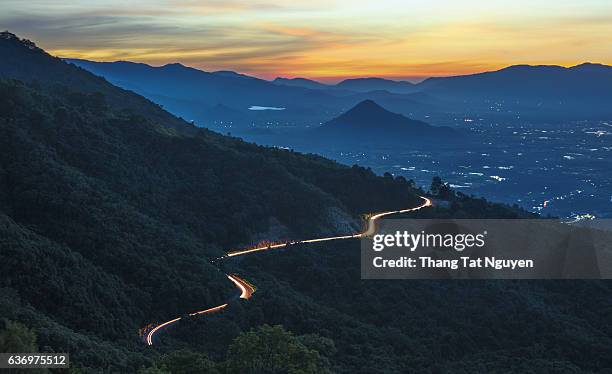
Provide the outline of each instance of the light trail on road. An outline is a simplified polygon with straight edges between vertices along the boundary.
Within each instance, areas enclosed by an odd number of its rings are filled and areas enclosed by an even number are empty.
[[[227,275],[227,278],[231,280],[241,291],[240,298],[245,299],[249,299],[252,295],[255,290],[249,283],[235,275]],[[156,326],[152,329],[146,334],[146,342],[149,346],[153,344],[153,339],[154,335],[164,328],[174,324],[178,322],[184,318],[182,317],[178,317],[176,318],[165,322]],[[189,313],[190,318],[191,317],[199,315],[213,313],[221,310],[230,305],[226,303],[221,305],[211,308],[191,313]]]
[[[249,283],[242,279],[234,275],[229,275],[228,277],[241,291],[240,299],[249,299],[255,291],[255,289]]]
[[[383,212],[374,214],[368,217],[366,230],[362,232],[349,235],[327,237],[288,242],[265,246],[244,250],[231,251],[227,253],[225,257],[233,257],[240,256],[256,252],[266,251],[283,248],[291,245],[300,244],[316,243],[337,240],[341,240],[366,237],[373,235],[376,231],[376,221],[383,217],[391,215],[413,212],[433,205],[432,201],[428,198],[420,196],[424,201],[420,206],[401,210]],[[255,291],[254,287],[246,281],[234,274],[230,275],[226,274],[227,278],[241,291],[240,299],[249,299]],[[147,345],[153,345],[154,336],[163,329],[176,323],[183,319],[183,317],[176,318],[157,325],[147,332],[145,336],[145,341]],[[189,314],[189,316],[194,316],[213,313],[224,309],[230,305],[226,303],[215,307],[195,312]]]
[[[348,235],[328,237],[296,241],[265,246],[244,250],[231,251],[226,254],[227,257],[232,257],[244,255],[256,252],[267,251],[267,250],[283,248],[290,245],[306,243],[312,243],[346,239],[366,237],[374,234],[376,230],[376,221],[384,216],[413,212],[432,205],[432,201],[425,197],[420,197],[424,200],[423,204],[416,207],[400,210],[383,212],[375,214],[369,217],[367,222],[368,222],[367,228],[364,232]]]

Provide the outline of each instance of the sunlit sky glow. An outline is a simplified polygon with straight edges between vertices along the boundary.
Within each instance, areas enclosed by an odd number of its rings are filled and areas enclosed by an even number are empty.
[[[1,0],[0,27],[33,40],[54,55],[105,61],[127,60],[159,65],[176,62],[210,71],[233,70],[265,78],[301,76],[329,81],[358,76],[379,76],[393,78],[409,78],[461,74],[495,69],[518,63],[572,65],[587,61],[612,64],[612,1],[606,0],[515,0],[511,1],[457,0],[402,1],[398,0],[279,0],[275,2],[266,0],[134,0],[74,1],[56,0]]]

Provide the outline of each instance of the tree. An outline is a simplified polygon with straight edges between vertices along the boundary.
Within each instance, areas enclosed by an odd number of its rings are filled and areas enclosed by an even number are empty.
[[[229,348],[226,364],[228,373],[256,373],[261,374],[284,373],[323,373],[330,372],[329,367],[325,366],[325,361],[320,359],[319,353],[315,350],[307,348],[299,339],[279,325],[275,326],[264,325],[258,328],[241,334],[237,337]]]
[[[322,361],[319,366],[326,367],[330,367],[331,365],[330,360],[338,351],[333,340],[316,334],[306,334],[298,337],[299,341],[303,344],[308,348],[312,350],[317,351],[320,355],[320,360]]]
[[[205,354],[198,353],[186,350],[179,350],[165,355],[161,360],[161,367],[167,368],[172,374],[208,373],[213,374],[218,373],[215,363],[208,358]]]
[[[0,320],[0,352],[7,353],[19,353],[38,352],[38,346],[36,342],[36,334],[23,324],[6,320]],[[12,373],[21,373],[23,369],[4,369],[3,373],[11,374]],[[30,372],[34,374],[39,373],[48,373],[48,369],[29,369]]]
[[[433,196],[439,197],[443,199],[449,198],[453,196],[453,192],[449,187],[448,183],[443,182],[439,176],[434,176],[431,183],[430,192]]]
[[[145,368],[140,368],[137,372],[137,374],[171,374],[171,372],[164,367],[159,367],[156,365],[153,366]]]
[[[16,353],[23,352],[38,352],[38,347],[36,341],[36,334],[31,330],[22,324],[6,320],[0,321],[0,352],[12,352]]]

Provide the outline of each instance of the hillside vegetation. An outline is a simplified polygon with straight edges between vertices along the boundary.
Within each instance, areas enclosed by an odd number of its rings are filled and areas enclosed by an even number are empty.
[[[610,326],[601,316],[612,309],[608,283],[544,283],[534,286],[511,283],[379,282],[358,280],[358,241],[312,246],[294,246],[290,250],[224,263],[225,271],[239,273],[255,283],[259,291],[246,303],[237,300],[235,288],[210,261],[231,248],[246,246],[259,239],[310,238],[321,234],[359,230],[360,214],[417,205],[421,191],[409,181],[387,174],[378,177],[366,168],[341,165],[317,156],[258,146],[189,125],[136,94],[116,88],[100,78],[50,56],[30,43],[4,33],[0,39],[0,290],[0,349],[5,351],[34,350],[71,353],[72,372],[211,373],[322,373],[326,372],[365,373],[403,371],[442,372],[452,369],[467,372],[510,369],[520,373],[533,366],[579,372],[610,365]],[[523,211],[452,192],[438,178],[431,191],[451,204],[419,213],[424,217],[522,217]],[[137,333],[145,325],[230,301],[231,309],[205,318],[186,318],[151,347],[145,346]],[[520,355],[527,357],[507,367],[505,363]],[[557,340],[568,344],[563,350],[555,346]],[[542,336],[529,342],[530,334]]]
[[[208,260],[233,247],[244,246],[271,230],[271,225],[281,226],[286,236],[294,238],[358,228],[359,214],[400,204],[410,206],[418,200],[409,183],[403,179],[377,177],[367,169],[346,167],[319,157],[261,147],[199,129],[173,118],[169,125],[160,120],[171,116],[137,95],[124,91],[50,56],[26,42],[13,38],[0,40],[0,49],[10,53],[0,66],[0,170],[0,228],[2,235],[0,258],[2,296],[0,304],[1,316],[18,321],[36,329],[41,344],[74,352],[75,361],[94,366],[112,358],[116,365],[128,365],[125,349],[138,351],[142,348],[137,333],[145,324],[225,301],[235,292],[220,272]],[[19,65],[40,72],[29,81],[14,80],[28,75],[15,73]],[[80,90],[91,81],[98,83],[100,91]],[[142,108],[123,104],[132,102],[142,103]],[[108,349],[93,351],[102,344]],[[139,364],[142,358],[129,356]]]

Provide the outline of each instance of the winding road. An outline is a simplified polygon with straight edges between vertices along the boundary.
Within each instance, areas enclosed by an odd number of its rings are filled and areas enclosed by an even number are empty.
[[[243,250],[229,251],[221,260],[225,258],[240,256],[252,253],[272,250],[286,247],[291,245],[298,244],[316,243],[337,240],[341,240],[366,237],[373,235],[376,231],[376,221],[386,216],[407,213],[419,210],[433,205],[431,200],[425,197],[421,196],[423,203],[415,207],[401,210],[383,212],[374,214],[369,216],[366,229],[362,232],[349,235],[319,238],[276,244]],[[245,299],[249,299],[255,291],[255,288],[248,282],[233,274],[226,274],[227,278],[241,291],[240,298]],[[144,335],[144,339],[147,345],[153,345],[154,337],[162,331],[163,329],[176,323],[185,317],[177,317],[177,318],[161,323],[146,331]],[[213,313],[227,308],[229,304],[227,303],[215,307],[187,314],[190,317]]]

